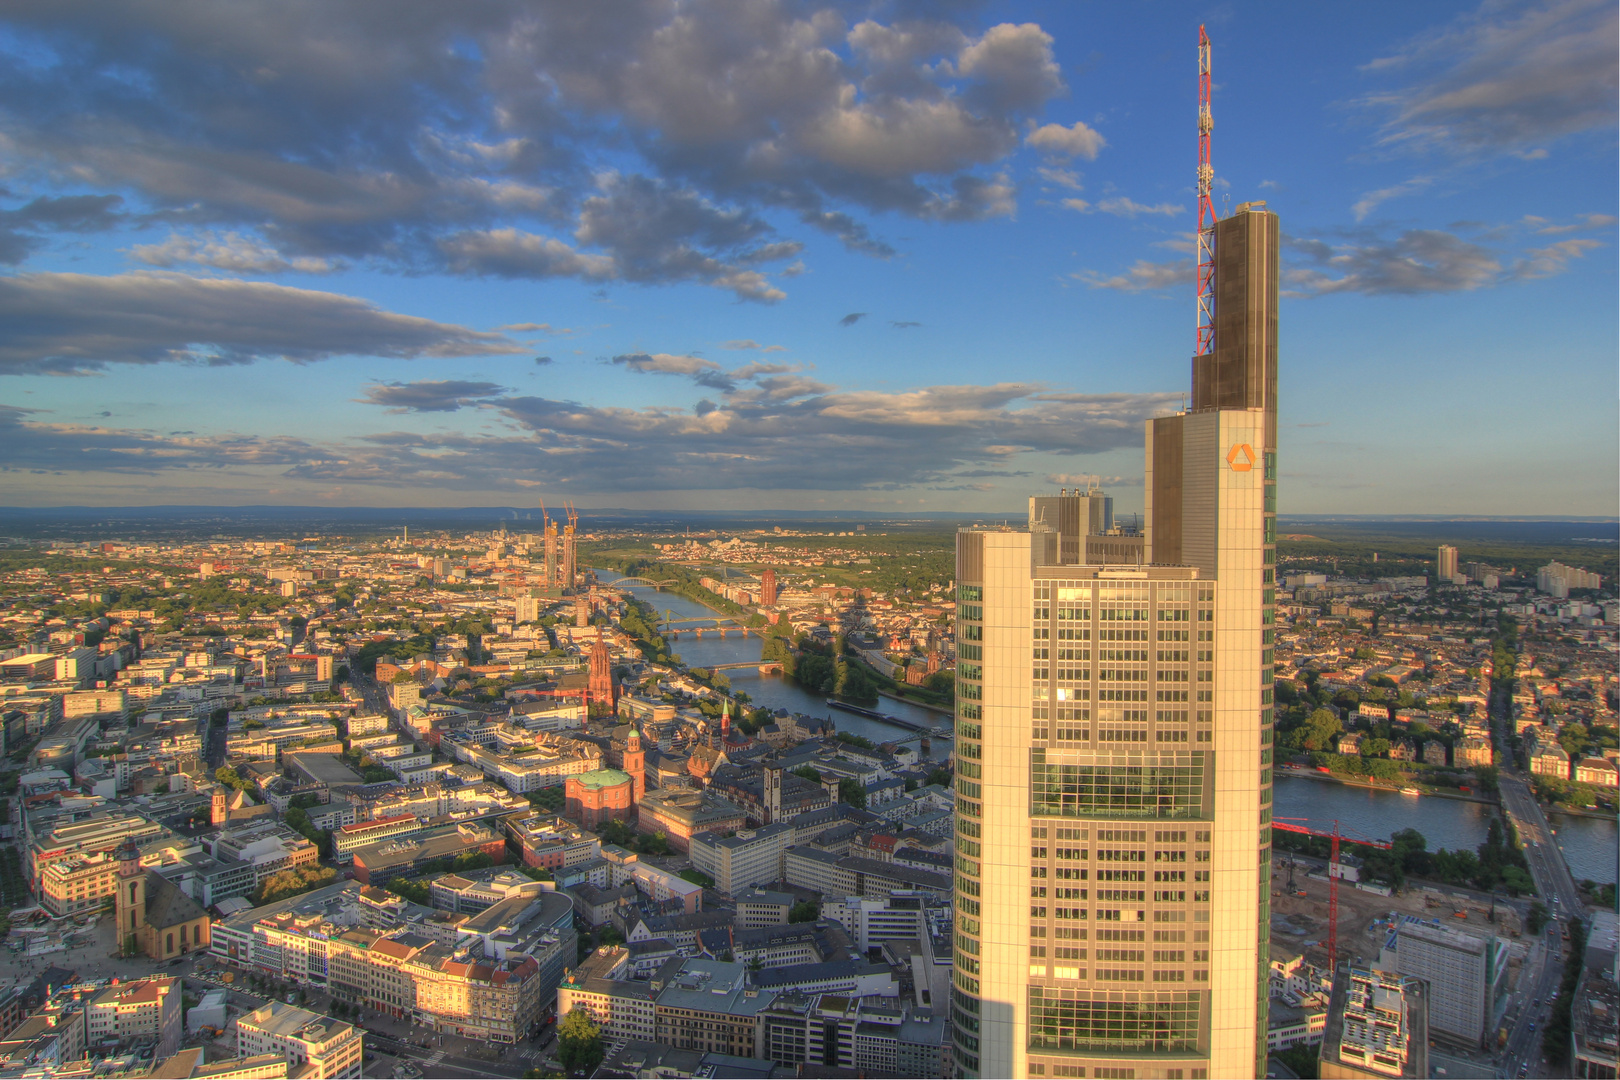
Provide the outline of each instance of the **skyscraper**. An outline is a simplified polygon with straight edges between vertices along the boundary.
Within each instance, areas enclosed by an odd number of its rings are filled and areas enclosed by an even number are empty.
[[[958,534],[956,914],[952,1007],[956,1069],[966,1076],[1159,1076],[1189,1079],[1264,1075],[1269,922],[1277,376],[1278,220],[1262,203],[1245,203],[1215,227],[1215,347],[1194,359],[1191,408],[1147,423],[1143,558],[1137,565],[1065,560],[1060,521],[1036,519],[1028,530],[965,529]]]
[[[1437,584],[1450,584],[1458,574],[1458,549],[1451,545],[1439,545],[1437,553]]]

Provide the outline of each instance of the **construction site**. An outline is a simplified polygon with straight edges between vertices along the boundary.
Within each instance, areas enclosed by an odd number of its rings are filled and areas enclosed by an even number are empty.
[[[1337,960],[1375,965],[1390,928],[1391,918],[1408,915],[1429,919],[1480,935],[1494,934],[1509,945],[1509,986],[1517,983],[1518,969],[1528,952],[1529,940],[1524,937],[1523,919],[1530,900],[1485,899],[1473,893],[1410,880],[1402,890],[1384,896],[1384,886],[1366,886],[1354,881],[1340,881],[1337,891]],[[1329,960],[1329,912],[1334,905],[1325,862],[1279,851],[1273,865],[1271,892],[1271,958],[1274,963],[1301,954],[1307,963],[1326,971]]]

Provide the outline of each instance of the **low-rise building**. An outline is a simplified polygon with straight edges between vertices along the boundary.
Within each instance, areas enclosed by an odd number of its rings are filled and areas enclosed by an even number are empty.
[[[89,854],[75,853],[46,865],[40,875],[39,902],[55,917],[98,910],[111,900],[116,887],[118,863],[111,853],[102,851]]]
[[[180,980],[161,976],[151,976],[126,982],[115,981],[88,999],[84,1007],[85,1038],[88,1045],[138,1039],[152,1039],[157,1057],[165,1057],[177,1050],[183,1037],[182,988]]]
[[[541,883],[515,871],[503,871],[482,881],[450,873],[435,879],[430,886],[431,903],[437,909],[461,913],[475,914],[513,896],[536,896],[545,889]]]
[[[1539,745],[1530,753],[1530,769],[1533,774],[1564,780],[1570,779],[1570,761],[1568,753],[1556,743],[1545,745]]]
[[[677,969],[674,962],[659,975],[666,977],[655,1003],[655,1041],[682,1049],[719,1052],[744,1057],[755,1057],[757,1014],[771,1003],[775,995],[749,985],[746,964],[703,960],[682,959]]]
[[[484,852],[500,863],[505,857],[505,842],[502,836],[485,825],[469,822],[433,830],[357,849],[353,857],[355,878],[366,885],[384,885],[395,877],[419,872],[430,864],[467,853]]]
[[[784,822],[753,829],[740,829],[731,835],[721,832],[705,832],[691,837],[689,851],[693,867],[713,877],[717,891],[726,896],[735,896],[751,887],[783,880],[783,857],[788,847],[795,843],[796,831],[792,823]]]
[[[776,926],[786,924],[795,901],[793,894],[770,891],[757,888],[735,895],[735,926],[739,929]]]
[[[1588,757],[1576,763],[1574,770],[1574,779],[1578,782],[1609,788],[1620,788],[1620,767],[1612,760],[1606,757]]]
[[[273,1001],[239,1017],[236,1023],[238,1054],[244,1058],[270,1053],[282,1054],[293,1074],[313,1080],[335,1080],[361,1077],[363,1057],[363,1033],[352,1025],[278,1001]]]
[[[741,808],[710,792],[686,789],[660,789],[647,792],[637,807],[637,829],[644,833],[664,832],[671,847],[684,853],[689,850],[692,836],[705,832],[724,832],[740,829],[746,824],[746,816]]]
[[[809,1069],[831,1066],[861,1073],[922,1077],[945,1076],[950,1068],[945,1059],[951,1027],[947,1019],[926,1008],[907,1008],[896,1001],[831,994],[783,993],[759,1013],[759,1056],[783,1066]]]
[[[1344,967],[1337,973],[1327,1011],[1318,1064],[1318,1075],[1326,1080],[1397,1080],[1428,1077],[1428,992],[1423,980],[1380,970]]]
[[[584,1010],[601,1029],[605,1040],[635,1040],[654,1041],[656,1037],[655,1000],[663,984],[656,976],[649,980],[629,979],[630,951],[624,947],[603,947],[589,956],[558,985],[557,1014],[559,1019],[576,1009]]]

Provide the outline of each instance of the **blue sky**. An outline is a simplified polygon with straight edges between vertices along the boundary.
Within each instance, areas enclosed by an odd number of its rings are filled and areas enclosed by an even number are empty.
[[[0,25],[0,504],[526,505],[569,498],[581,506],[992,511],[1017,508],[1026,494],[1101,476],[1125,511],[1141,506],[1142,420],[1179,407],[1192,353],[1196,34],[1204,22],[1214,42],[1217,208],[1262,198],[1281,216],[1286,242],[1281,339],[1282,511],[1298,513],[1616,514],[1616,17],[1613,3],[1217,4],[632,3],[581,4],[18,2]]]

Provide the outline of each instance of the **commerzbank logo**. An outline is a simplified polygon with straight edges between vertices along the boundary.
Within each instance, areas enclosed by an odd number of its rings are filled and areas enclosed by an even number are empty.
[[[1244,443],[1238,443],[1233,445],[1226,456],[1227,463],[1234,472],[1246,472],[1251,470],[1256,462],[1256,456],[1250,444]]]

